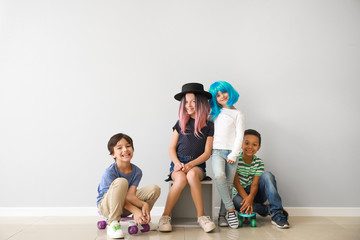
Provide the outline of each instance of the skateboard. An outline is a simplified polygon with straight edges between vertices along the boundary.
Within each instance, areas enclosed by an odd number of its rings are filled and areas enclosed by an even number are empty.
[[[122,219],[121,217],[120,223],[127,223],[128,225],[128,233],[131,235],[138,233],[139,229],[142,233],[150,231],[150,227],[149,224],[136,224],[133,218],[129,217],[123,217]],[[100,212],[98,212],[100,216],[104,218],[105,220],[98,221],[97,224],[98,229],[105,229],[107,225],[107,219],[103,216],[102,216]]]
[[[240,227],[242,227],[244,222],[247,220],[248,222],[250,218],[250,226],[252,227],[256,227],[257,223],[256,225],[256,213],[254,212],[251,214],[247,214],[245,213],[243,214],[239,212],[238,214],[239,226]]]

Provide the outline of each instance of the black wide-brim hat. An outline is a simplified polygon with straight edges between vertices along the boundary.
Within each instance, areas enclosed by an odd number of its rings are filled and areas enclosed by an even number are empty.
[[[187,83],[182,86],[182,91],[174,96],[175,99],[179,101],[181,100],[183,96],[187,93],[201,94],[208,98],[209,99],[213,98],[212,97],[211,93],[204,91],[203,85],[199,83]]]

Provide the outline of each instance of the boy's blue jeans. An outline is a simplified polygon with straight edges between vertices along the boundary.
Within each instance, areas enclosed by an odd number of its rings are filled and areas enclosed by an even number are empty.
[[[264,172],[260,177],[259,182],[259,186],[257,194],[254,199],[253,204],[253,211],[258,213],[263,216],[270,214],[272,216],[283,209],[282,204],[281,198],[277,190],[276,181],[274,175],[270,172]],[[237,211],[239,211],[241,207],[242,197],[238,194],[233,198],[233,202]],[[251,186],[250,185],[245,190],[249,195]],[[266,206],[264,203],[267,199],[269,203],[269,206]]]
[[[227,211],[235,208],[232,199],[232,189],[234,178],[238,163],[238,159],[234,164],[230,164],[226,161],[227,157],[231,152],[231,150],[213,149],[211,158],[212,164],[212,168],[214,173],[215,181],[218,191],[221,197],[221,205],[219,215],[225,216]]]

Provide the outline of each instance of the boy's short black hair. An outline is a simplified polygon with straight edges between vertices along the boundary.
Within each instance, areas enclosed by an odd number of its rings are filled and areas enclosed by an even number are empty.
[[[127,135],[122,133],[118,133],[111,137],[108,143],[108,149],[111,156],[114,152],[114,148],[120,140],[124,138],[131,146],[133,149],[134,150],[133,142],[132,138]]]
[[[259,141],[259,145],[261,145],[261,136],[259,132],[253,129],[247,129],[246,131],[245,129],[244,136],[249,135],[253,135],[258,137]]]

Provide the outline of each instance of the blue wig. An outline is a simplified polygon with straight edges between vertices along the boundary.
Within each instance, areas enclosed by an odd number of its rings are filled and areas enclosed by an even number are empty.
[[[232,85],[225,81],[217,81],[210,86],[209,91],[212,95],[212,97],[210,100],[211,111],[210,115],[213,116],[211,120],[215,120],[219,114],[222,108],[217,102],[216,98],[218,91],[223,92],[221,93],[227,92],[229,97],[229,99],[227,103],[227,106],[231,107],[237,102],[239,97],[239,93],[232,87]]]

